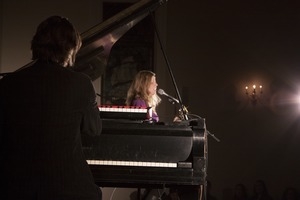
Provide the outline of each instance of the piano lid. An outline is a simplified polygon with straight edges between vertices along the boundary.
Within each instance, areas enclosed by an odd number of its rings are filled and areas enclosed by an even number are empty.
[[[94,80],[101,76],[104,73],[112,47],[125,33],[161,5],[168,0],[141,0],[126,9],[122,11],[110,18],[86,31],[81,34],[82,40],[82,46],[77,55],[76,61],[76,65],[74,67],[74,71],[82,72],[90,76],[92,80]]]

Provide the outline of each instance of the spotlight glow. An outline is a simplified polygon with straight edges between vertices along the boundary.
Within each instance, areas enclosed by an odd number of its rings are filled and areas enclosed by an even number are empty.
[[[300,110],[300,94],[298,94],[296,98],[296,102],[298,106],[299,112]]]

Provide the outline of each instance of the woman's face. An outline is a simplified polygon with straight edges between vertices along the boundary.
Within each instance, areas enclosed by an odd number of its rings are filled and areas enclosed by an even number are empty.
[[[154,96],[152,95],[156,94],[156,90],[158,85],[156,81],[156,77],[154,76],[152,76],[150,84],[148,90],[150,96]]]

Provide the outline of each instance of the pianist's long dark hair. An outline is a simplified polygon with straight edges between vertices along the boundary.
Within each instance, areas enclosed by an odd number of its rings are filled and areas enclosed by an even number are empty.
[[[32,60],[37,60],[37,59],[41,60],[54,62],[64,66],[72,66],[75,61],[75,56],[81,45],[81,40],[80,35],[75,28],[69,21],[68,19],[63,17],[57,16],[52,16],[41,22],[37,29],[36,33],[33,38],[31,42]]]
[[[150,87],[152,77],[155,76],[155,73],[151,71],[145,70],[141,70],[143,71],[138,72],[135,77],[131,84],[131,85],[127,93],[126,105],[131,105],[132,101],[135,99],[139,98],[143,100],[147,103],[148,106],[152,107],[153,111],[157,110],[156,109],[156,106],[160,103],[161,99],[160,98],[157,94],[155,94],[152,96],[149,95],[148,91],[149,85]]]

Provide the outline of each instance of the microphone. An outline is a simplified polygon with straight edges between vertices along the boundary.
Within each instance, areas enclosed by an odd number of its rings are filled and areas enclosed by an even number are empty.
[[[159,93],[157,94],[163,95],[167,97],[174,102],[179,103],[179,100],[173,97],[166,93],[165,92],[163,89],[159,89],[157,92]]]

